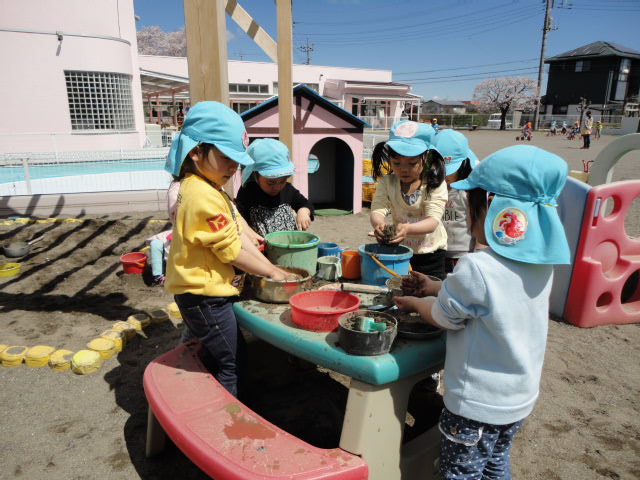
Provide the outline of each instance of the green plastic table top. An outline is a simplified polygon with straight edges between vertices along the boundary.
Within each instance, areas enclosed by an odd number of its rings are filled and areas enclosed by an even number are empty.
[[[382,385],[429,370],[444,363],[445,345],[444,335],[430,340],[407,340],[397,337],[389,354],[375,356],[360,356],[348,354],[338,346],[338,331],[328,332],[317,332],[305,330],[296,326],[292,321],[289,304],[270,304],[252,300],[243,300],[234,304],[234,310],[240,326],[248,330],[261,339],[295,356],[345,375],[373,385]],[[366,296],[362,295],[363,304]]]

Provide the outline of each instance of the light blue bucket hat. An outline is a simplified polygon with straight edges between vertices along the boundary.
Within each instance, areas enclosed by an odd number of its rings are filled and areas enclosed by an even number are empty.
[[[428,124],[406,120],[402,120],[393,124],[390,130],[389,140],[385,144],[400,155],[410,157],[420,155],[429,149],[433,138],[435,134],[435,130]]]
[[[458,171],[464,161],[469,157],[471,168],[474,168],[479,161],[477,156],[469,147],[467,138],[460,132],[450,129],[440,131],[436,136],[432,148],[438,152],[443,158],[445,164],[446,176],[450,175]]]
[[[200,143],[207,143],[212,144],[227,157],[242,165],[250,165],[254,162],[246,152],[246,148],[249,143],[245,127],[241,117],[234,111],[222,103],[211,101],[199,102],[190,109],[184,121],[181,132],[174,138],[165,165],[165,170],[175,176],[179,175],[183,162],[190,151]]]
[[[255,163],[245,168],[243,172],[242,179],[243,184],[250,178],[253,172],[257,172],[262,176],[270,178],[276,178],[287,177],[291,175],[295,172],[294,164],[290,161],[290,155],[288,147],[284,143],[272,138],[262,138],[252,142],[246,151]]]
[[[466,180],[455,182],[450,186],[457,189],[466,190],[481,188],[495,194],[488,210],[484,225],[487,242],[496,253],[507,258],[527,263],[538,264],[570,264],[570,252],[564,229],[556,209],[557,205],[556,201],[566,182],[569,167],[561,157],[534,146],[518,145],[502,149],[490,155],[479,163]]]

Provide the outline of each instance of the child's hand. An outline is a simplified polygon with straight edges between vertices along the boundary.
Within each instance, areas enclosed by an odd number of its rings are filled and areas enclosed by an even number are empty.
[[[402,290],[408,292],[412,295],[418,297],[422,297],[434,294],[436,292],[431,292],[429,283],[433,283],[428,276],[416,271],[411,271],[410,274],[402,277]]]
[[[396,233],[395,237],[394,237],[388,242],[391,244],[398,244],[402,242],[408,234],[409,226],[410,225],[405,223],[401,223],[396,225],[395,233]]]
[[[398,307],[401,312],[407,312],[409,313],[414,312],[418,312],[418,303],[420,300],[419,298],[412,296],[403,296],[401,297],[393,297],[393,301]]]
[[[289,273],[282,270],[276,267],[275,266],[272,272],[269,276],[270,279],[276,281],[284,281]]]
[[[375,226],[373,232],[377,242],[379,243],[383,243],[386,241],[386,237],[384,233],[385,224],[384,223],[380,223]]]
[[[307,208],[302,208],[298,210],[296,217],[296,229],[306,231],[310,227],[311,223],[310,213]]]

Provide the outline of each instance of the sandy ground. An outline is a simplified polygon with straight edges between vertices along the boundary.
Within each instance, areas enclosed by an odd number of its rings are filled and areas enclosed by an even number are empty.
[[[115,357],[108,360],[98,372],[82,376],[40,368],[0,368],[0,410],[2,414],[0,461],[0,478],[51,479],[205,478],[203,474],[172,445],[161,458],[145,460],[146,403],[142,387],[142,373],[150,360],[177,344],[180,331],[171,321],[150,326]],[[639,325],[607,326],[583,330],[561,321],[550,320],[549,339],[540,399],[515,442],[513,457],[514,479],[640,479],[640,412]],[[165,228],[166,213],[146,213],[83,218],[81,223],[34,223],[26,225],[0,226],[0,243],[29,239],[43,232],[46,236],[23,261],[22,275],[0,280],[0,343],[12,345],[48,345],[76,350],[115,322],[133,313],[165,307],[172,300],[161,288],[147,286],[141,276],[122,275],[118,256],[142,247],[145,238]],[[317,446],[336,446],[347,391],[325,371],[293,362],[262,342],[249,338],[252,376],[252,407],[276,423]],[[357,215],[317,218],[311,230],[325,240],[350,248],[368,242],[368,211]],[[562,155],[574,169],[595,156],[612,137],[604,137],[588,151],[579,150],[580,143],[536,134],[532,142]],[[512,142],[516,133],[469,132],[470,143],[480,157]],[[616,170],[615,179],[636,178],[640,152],[626,155]],[[629,233],[636,235],[640,224],[635,204],[627,219]]]

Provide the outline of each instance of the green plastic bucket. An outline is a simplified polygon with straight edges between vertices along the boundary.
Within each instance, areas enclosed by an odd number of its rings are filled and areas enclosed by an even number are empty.
[[[273,264],[291,267],[296,267],[304,269],[314,275],[317,268],[318,246],[320,240],[316,235],[302,231],[281,231],[269,233],[264,237],[267,243],[266,250],[267,257]]]

